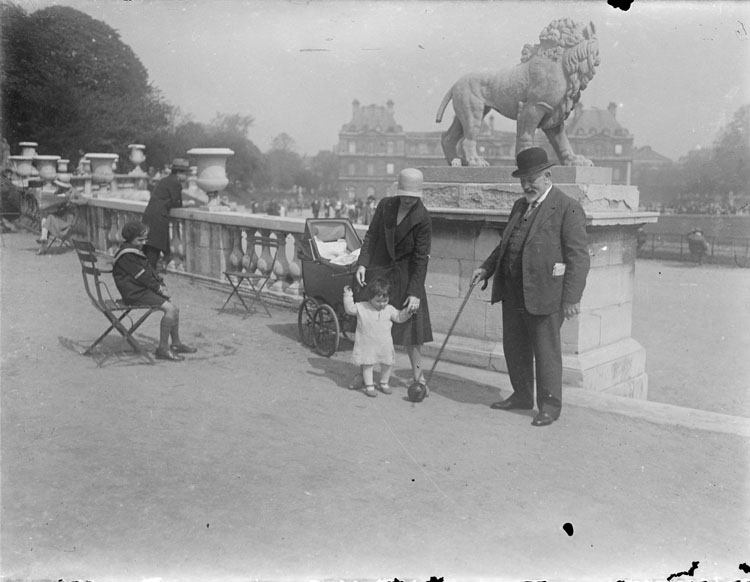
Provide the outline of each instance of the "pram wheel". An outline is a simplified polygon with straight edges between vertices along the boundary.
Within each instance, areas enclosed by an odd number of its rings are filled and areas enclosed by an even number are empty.
[[[313,330],[313,315],[318,306],[318,302],[313,297],[307,297],[300,306],[298,313],[298,329],[301,341],[305,345],[309,347],[314,347]]]
[[[334,309],[329,305],[323,304],[316,309],[313,316],[313,340],[316,351],[322,356],[329,357],[338,349],[340,330],[337,314]]]

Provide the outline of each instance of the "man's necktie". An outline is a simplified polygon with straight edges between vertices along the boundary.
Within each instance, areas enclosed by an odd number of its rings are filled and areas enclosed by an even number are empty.
[[[533,201],[529,206],[528,204],[524,214],[524,218],[528,217],[535,209],[538,205],[538,201]]]

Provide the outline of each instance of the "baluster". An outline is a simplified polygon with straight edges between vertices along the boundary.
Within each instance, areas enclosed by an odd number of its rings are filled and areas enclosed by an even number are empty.
[[[292,259],[289,263],[288,274],[292,281],[286,290],[286,293],[295,296],[301,296],[303,292],[302,269],[300,261],[297,254],[297,250],[301,240],[301,234],[291,233],[293,241]]]
[[[238,227],[230,230],[232,239],[232,249],[229,255],[228,261],[229,263],[228,270],[233,271],[242,271],[242,252],[241,248],[242,240],[242,230]]]
[[[247,260],[249,264],[247,268],[249,273],[255,273],[259,268],[260,257],[254,244],[255,238],[256,228],[250,227],[245,230],[245,244]]]
[[[118,215],[114,210],[107,214],[109,215],[110,221],[110,227],[107,236],[107,255],[113,256],[116,252],[122,239],[118,222]]]
[[[170,221],[171,232],[172,236],[170,240],[170,261],[167,267],[177,271],[185,271],[184,259],[185,253],[184,244],[182,240],[180,231],[181,227],[181,221]]]
[[[275,234],[279,244],[277,251],[276,260],[274,267],[274,273],[276,276],[276,280],[271,286],[272,289],[279,292],[283,292],[288,286],[289,264],[287,256],[287,234],[278,230]]]
[[[269,247],[264,245],[260,250],[257,260],[257,268],[263,275],[268,276],[271,274],[270,269],[273,258]],[[262,236],[270,236],[271,232],[264,229],[260,231]]]
[[[245,249],[241,258],[241,264],[244,271],[248,273],[253,273],[257,262],[257,258],[254,251],[253,245],[248,245],[248,240],[252,240],[252,233],[249,233],[246,229],[243,232],[244,238],[244,249]]]

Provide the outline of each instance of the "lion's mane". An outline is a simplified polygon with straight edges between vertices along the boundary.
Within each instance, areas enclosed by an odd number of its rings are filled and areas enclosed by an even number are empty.
[[[521,62],[526,62],[535,57],[557,61],[561,60],[564,73],[567,80],[567,89],[564,100],[558,104],[550,104],[555,108],[543,118],[539,126],[541,129],[554,127],[566,119],[579,101],[581,93],[595,75],[595,70],[599,63],[598,43],[593,29],[589,30],[570,18],[554,20],[539,34],[540,44],[534,45],[526,44],[522,51]]]

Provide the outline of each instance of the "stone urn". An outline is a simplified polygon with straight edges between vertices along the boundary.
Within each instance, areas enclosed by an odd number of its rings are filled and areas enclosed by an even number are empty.
[[[144,177],[148,174],[140,167],[146,161],[145,150],[145,145],[139,144],[128,144],[129,152],[129,159],[134,166],[134,167],[129,173],[130,176]]]
[[[36,164],[39,176],[44,182],[44,188],[48,190],[54,189],[52,183],[56,177],[57,173],[57,163],[61,156],[51,155],[37,155],[34,159]]]
[[[23,156],[36,157],[37,154],[36,149],[38,146],[38,142],[20,142],[18,144],[22,151],[21,155]]]
[[[25,157],[36,158],[37,154],[36,148],[38,147],[38,142],[19,142],[19,147],[21,147],[21,155]],[[37,168],[31,165],[31,172],[28,177],[38,177],[38,172]]]
[[[114,165],[119,157],[117,154],[103,153],[87,153],[85,157],[89,161],[91,168],[92,180],[94,184],[98,185],[99,190],[104,190],[112,181],[114,177]]]
[[[57,179],[61,181],[61,182],[70,183],[71,179],[71,175],[68,170],[69,159],[59,159],[57,162]]]
[[[230,157],[234,155],[234,151],[227,148],[193,148],[187,152],[187,155],[194,159],[197,165],[197,186],[206,193],[209,199],[208,204],[209,208],[222,206],[218,194],[226,188],[229,182],[226,172],[226,160]]]
[[[8,156],[13,165],[13,169],[15,173],[23,182],[32,176],[33,164],[33,156],[15,155],[13,156]]]

